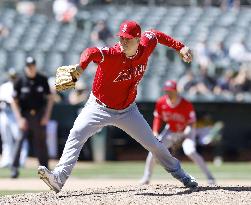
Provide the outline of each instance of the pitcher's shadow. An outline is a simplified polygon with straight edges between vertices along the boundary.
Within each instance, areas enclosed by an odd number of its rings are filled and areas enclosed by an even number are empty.
[[[172,193],[168,194],[167,192],[166,194],[160,193],[162,194],[154,193],[148,193],[150,192],[136,194],[134,195],[151,196],[168,196],[181,195],[185,195],[190,194],[194,192],[198,192],[212,190],[220,190],[235,191],[239,192],[246,191],[250,191],[251,193],[251,187],[237,186],[228,187],[226,186],[207,186],[203,187],[199,187],[192,189],[183,188],[185,189],[184,191],[180,191],[176,193]]]
[[[145,188],[140,190],[139,191],[146,191],[143,193],[137,193],[138,191],[139,190],[135,189],[124,190],[110,191],[105,192],[95,191],[90,193],[86,193],[82,192],[71,193],[71,197],[85,196],[92,195],[106,195],[127,192],[133,192],[131,193],[135,195],[150,196],[169,196],[182,195],[186,195],[190,194],[194,192],[199,192],[211,190],[220,190],[235,191],[239,192],[244,191],[251,191],[251,187],[237,186],[228,187],[226,186],[203,186],[192,189],[190,189],[183,187],[182,188],[184,191],[180,191],[176,193],[165,193],[167,194],[160,193],[156,193],[160,189],[156,189],[156,191],[155,193],[149,192],[147,187],[143,187]],[[68,193],[63,193],[61,194],[57,194],[57,197],[60,198],[65,198],[69,197]],[[174,186],[174,188],[178,188],[181,189],[181,188],[181,187]]]

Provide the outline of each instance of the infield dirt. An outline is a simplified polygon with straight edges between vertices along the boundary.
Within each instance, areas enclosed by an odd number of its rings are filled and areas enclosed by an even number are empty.
[[[202,205],[224,205],[228,204],[239,205],[251,205],[251,188],[248,186],[201,186],[193,190],[188,189],[181,186],[173,185],[155,184],[153,185],[148,185],[140,186],[136,185],[118,186],[112,186],[100,188],[88,188],[84,190],[68,191],[62,191],[57,194],[51,191],[38,193],[31,193],[6,196],[0,198],[0,205],[10,204],[15,205],[15,204],[30,205],[55,205],[53,204],[62,205],[112,205],[146,205],[144,204],[159,205],[169,204],[176,205],[190,205],[195,204]]]
[[[146,205],[163,205],[161,204],[174,205],[227,205],[231,204],[236,205],[251,205],[251,180],[217,180],[217,186],[207,186],[206,181],[199,179],[199,188],[192,190],[183,187],[177,180],[157,179],[153,179],[151,185],[138,186],[138,179],[117,179],[87,178],[83,179],[79,178],[71,177],[67,181],[61,192],[57,194],[49,190],[47,186],[38,178],[21,178],[17,179],[1,178],[0,183],[0,190],[20,191],[29,192],[35,191],[40,193],[30,193],[5,196],[0,197],[0,205],[5,205],[9,204],[14,205],[76,205]],[[37,163],[32,162],[28,167],[33,167]],[[88,166],[86,163],[84,167]]]

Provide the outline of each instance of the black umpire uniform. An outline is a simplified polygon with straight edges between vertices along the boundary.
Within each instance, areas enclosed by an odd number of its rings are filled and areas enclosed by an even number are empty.
[[[19,163],[20,153],[23,141],[26,138],[30,135],[32,136],[33,148],[34,152],[38,159],[40,165],[48,167],[48,151],[46,141],[46,125],[50,117],[51,111],[53,105],[53,101],[49,86],[47,77],[46,77],[36,72],[36,62],[34,58],[28,57],[26,60],[26,66],[24,72],[24,76],[22,76],[15,82],[14,87],[14,100],[12,104],[12,108],[17,119],[18,124],[21,131],[21,136],[16,142],[14,152],[14,156],[13,163],[11,169],[11,178],[17,178],[19,175],[18,167],[19,169]]]

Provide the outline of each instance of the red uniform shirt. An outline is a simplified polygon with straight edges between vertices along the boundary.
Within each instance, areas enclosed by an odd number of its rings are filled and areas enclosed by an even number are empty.
[[[154,113],[153,132],[158,133],[159,133],[160,128],[162,123],[164,122],[169,125],[169,129],[173,132],[180,132],[184,131],[185,127],[190,124],[195,122],[196,121],[196,117],[194,109],[192,104],[183,98],[181,96],[180,100],[177,105],[172,107],[168,101],[168,96],[166,95],[159,98],[156,103]]]
[[[141,39],[137,52],[135,56],[131,58],[127,58],[121,50],[120,44],[118,43],[111,47],[98,48],[96,47],[86,49],[81,55],[80,61],[80,65],[84,70],[91,61],[98,64],[97,70],[95,75],[93,84],[92,91],[95,97],[108,106],[118,110],[123,109],[129,106],[135,100],[137,92],[137,86],[144,74],[147,65],[148,59],[151,54],[156,46],[158,42],[169,47],[171,47],[179,51],[184,45],[180,42],[175,40],[169,36],[161,32],[155,30],[151,30],[143,33]]]

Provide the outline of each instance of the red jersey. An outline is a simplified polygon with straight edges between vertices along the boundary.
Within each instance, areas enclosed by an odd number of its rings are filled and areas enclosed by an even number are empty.
[[[154,113],[153,132],[158,133],[161,127],[161,124],[164,122],[169,125],[169,129],[173,132],[180,132],[184,131],[185,127],[190,124],[196,122],[196,117],[194,109],[192,103],[188,102],[188,101],[181,97],[179,102],[174,106],[173,107],[170,103],[167,95],[166,95],[159,98],[156,103]]]
[[[108,106],[115,109],[123,109],[127,107],[134,102],[137,94],[137,86],[142,78],[146,70],[148,59],[158,42],[169,47],[173,48],[178,51],[184,46],[182,43],[163,33],[159,31],[154,30],[150,30],[143,33],[141,39],[138,49],[135,56],[129,58],[122,52],[119,42],[112,47],[96,48],[98,47],[88,48],[81,54],[80,65],[84,70],[88,65],[92,61],[98,65],[93,84],[92,91],[95,97]]]

